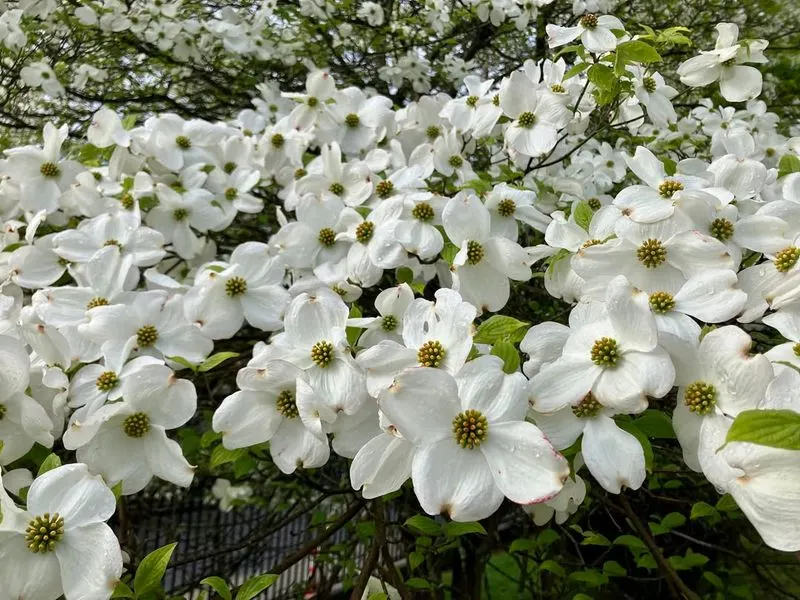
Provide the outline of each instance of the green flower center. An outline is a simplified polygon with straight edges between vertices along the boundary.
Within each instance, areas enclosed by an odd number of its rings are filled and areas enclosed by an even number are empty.
[[[459,155],[452,155],[449,159],[448,161],[449,165],[455,168],[460,168],[463,164],[463,158]]]
[[[659,185],[658,190],[660,195],[665,198],[671,198],[673,194],[684,189],[683,184],[679,181],[671,179],[663,180]]]
[[[588,418],[596,416],[603,407],[601,403],[595,398],[590,391],[581,401],[577,406],[573,406],[572,409],[574,415],[580,418]]]
[[[713,385],[700,381],[696,381],[688,386],[685,393],[684,402],[690,411],[702,415],[708,414],[716,403],[717,395],[716,389]]]
[[[386,198],[392,194],[394,190],[394,185],[392,181],[388,180],[384,180],[379,182],[376,186],[376,193],[379,198]]]
[[[654,78],[648,76],[643,79],[643,87],[648,93],[652,93],[656,91],[657,84]]]
[[[594,29],[598,24],[598,19],[597,15],[593,14],[586,14],[581,18],[580,23],[585,29]]]
[[[329,190],[332,193],[338,196],[340,196],[345,192],[344,187],[341,183],[337,182],[335,182],[330,185]]]
[[[61,174],[59,167],[55,163],[47,162],[42,164],[40,168],[40,172],[43,176],[53,178],[57,177]]]
[[[279,413],[286,418],[293,419],[299,417],[299,412],[297,406],[295,393],[289,390],[283,390],[278,395],[276,401],[276,408]]]
[[[271,138],[270,142],[272,146],[276,148],[280,148],[284,145],[285,139],[283,135],[279,133],[275,133]]]
[[[723,242],[731,238],[734,232],[734,225],[730,220],[723,218],[716,218],[710,225],[709,229],[712,236]]]
[[[45,513],[44,515],[33,518],[29,523],[25,533],[25,541],[28,548],[32,553],[46,553],[54,550],[58,542],[62,539],[64,532],[64,519],[57,513]]]
[[[595,341],[590,353],[591,359],[596,365],[606,368],[614,368],[617,366],[619,357],[618,352],[618,345],[615,339],[607,337],[603,337]]]
[[[96,388],[103,392],[109,392],[119,384],[119,379],[117,375],[114,371],[106,371],[99,375],[96,380]]]
[[[588,199],[587,203],[592,210],[595,211],[599,210],[602,206],[602,205],[599,199],[595,197]]]
[[[486,418],[480,411],[470,409],[458,414],[453,421],[453,433],[457,444],[463,448],[468,449],[473,449],[485,441],[488,433],[488,422]]]
[[[356,113],[351,113],[345,116],[345,123],[348,127],[353,128],[358,127],[360,123],[360,118]]]
[[[106,298],[100,297],[93,298],[87,303],[86,308],[87,311],[93,308],[101,306],[105,306],[109,305],[109,301]]]
[[[432,125],[427,127],[426,132],[427,137],[432,140],[437,138],[441,134],[441,130],[438,126]]]
[[[483,246],[478,242],[473,240],[467,241],[467,263],[471,265],[476,265],[481,262],[485,254]]]
[[[368,221],[364,221],[358,225],[356,229],[356,238],[359,243],[365,244],[369,242],[373,235],[375,227],[373,222]]]
[[[528,111],[522,113],[518,118],[518,125],[523,128],[531,128],[535,125],[536,121],[536,115],[532,112]]]
[[[637,253],[638,260],[647,268],[655,268],[666,261],[667,254],[667,250],[662,243],[658,240],[652,238],[647,240],[638,248]]]
[[[333,346],[329,341],[321,340],[314,345],[311,350],[311,359],[321,368],[325,368],[331,363],[334,357],[334,350]]]
[[[419,202],[412,210],[412,217],[420,221],[427,222],[433,220],[434,216],[435,216],[434,211],[430,204],[426,202]]]
[[[185,150],[191,148],[192,144],[190,139],[186,136],[180,135],[175,138],[175,142],[178,147]]]
[[[307,171],[303,168],[299,168],[295,170],[294,175],[295,180],[298,180],[307,175]]]
[[[784,273],[789,271],[797,263],[800,258],[800,247],[790,247],[778,252],[775,256],[774,263],[777,270]]]
[[[387,315],[382,318],[381,328],[385,331],[390,332],[395,330],[398,323],[396,318],[392,315]]]
[[[499,106],[500,104],[499,94],[495,94],[492,98],[492,104],[495,106]]]
[[[465,102],[467,106],[474,107],[476,106],[479,99],[478,96],[470,95],[472,96],[467,97]]]
[[[140,438],[147,434],[150,428],[150,418],[146,413],[138,412],[127,416],[123,422],[123,430],[126,435],[133,438]]]
[[[236,163],[232,162],[227,162],[223,167],[223,171],[227,174],[231,174],[236,168],[237,167]]]
[[[184,208],[178,208],[173,211],[173,217],[176,221],[180,222],[186,219],[189,215],[189,211]]]
[[[321,245],[328,247],[333,246],[335,242],[335,232],[330,228],[326,227],[326,228],[321,229],[318,235],[318,240]]]
[[[516,204],[511,198],[507,198],[499,201],[497,210],[500,215],[504,217],[511,217],[515,213],[516,209]]]
[[[316,107],[319,103],[319,100],[315,97],[309,97],[307,100],[307,105],[312,108]]]
[[[655,313],[664,314],[674,309],[675,303],[673,296],[666,292],[661,291],[653,293],[649,297],[649,303],[651,308]]]
[[[235,276],[228,279],[225,286],[225,291],[228,296],[232,298],[242,295],[247,292],[248,285],[246,280],[243,277]]]
[[[238,196],[238,189],[236,188],[231,187],[226,189],[224,193],[225,197],[228,201],[232,201],[236,199]]]
[[[796,355],[794,356],[800,357],[800,343],[796,343],[793,347],[793,353]]]
[[[7,408],[4,404],[0,404],[0,421],[2,421],[5,416],[6,412],[7,412]]]
[[[418,351],[418,361],[421,366],[436,368],[440,366],[445,358],[446,352],[441,343],[437,340],[429,340],[422,345]]]
[[[564,87],[561,84],[555,83],[550,86],[551,91],[555,93],[565,93],[566,91]]]
[[[134,199],[131,194],[126,192],[120,198],[120,202],[122,206],[125,210],[132,210],[134,207]]]
[[[106,246],[115,246],[119,248],[120,250],[122,249],[122,245],[118,240],[114,239],[109,239],[105,241],[103,245]]]
[[[588,240],[582,244],[581,248],[583,249],[596,245],[602,244],[604,242],[603,241],[599,239],[594,238]]]
[[[140,347],[148,347],[153,345],[157,341],[159,336],[158,331],[153,325],[146,325],[138,329],[137,334],[137,345]]]

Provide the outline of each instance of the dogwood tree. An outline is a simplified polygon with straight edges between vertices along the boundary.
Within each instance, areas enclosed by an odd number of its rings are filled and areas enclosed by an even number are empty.
[[[0,20],[5,151],[0,161],[0,364],[0,589],[12,599],[70,600],[155,597],[174,544],[143,559],[111,515],[136,493],[201,487],[201,480],[221,476],[214,489],[223,510],[250,503],[269,507],[281,484],[299,482],[290,505],[314,489],[338,517],[308,545],[267,569],[271,576],[240,584],[237,597],[251,598],[344,527],[352,530],[351,552],[327,557],[354,598],[431,596],[482,597],[482,574],[495,549],[513,553],[519,594],[580,598],[591,589],[651,582],[665,598],[752,597],[752,585],[776,586],[770,567],[758,568],[754,547],[800,552],[800,139],[795,106],[783,106],[769,42],[699,6],[686,9],[715,22],[663,24],[660,7],[605,2],[327,3],[112,2],[5,4]],[[766,33],[798,13],[747,2],[740,8]],[[709,531],[680,531],[688,519],[713,525],[740,517],[724,546]],[[387,527],[410,531],[402,569],[389,553]],[[705,570],[708,547],[754,568]],[[220,577],[205,580],[223,599],[232,593]],[[668,534],[683,543],[664,549],[656,537]],[[582,547],[607,546],[606,553],[584,557]],[[592,529],[607,519],[615,540]],[[351,555],[362,541],[367,554],[357,563]],[[359,542],[357,522],[374,532]]]

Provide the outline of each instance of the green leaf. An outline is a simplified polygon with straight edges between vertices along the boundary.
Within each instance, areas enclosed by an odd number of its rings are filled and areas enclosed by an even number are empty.
[[[121,581],[118,581],[113,593],[111,596],[112,599],[135,598],[135,595],[128,585]]]
[[[560,535],[556,531],[551,528],[548,528],[541,532],[537,537],[537,543],[542,546],[547,546],[552,544],[560,540]]]
[[[238,357],[240,353],[234,352],[220,352],[213,355],[208,358],[198,366],[198,372],[206,372],[214,368],[223,362],[232,358]]]
[[[800,157],[788,154],[781,157],[781,158],[778,164],[778,178],[783,177],[791,173],[800,172]]]
[[[495,343],[491,351],[492,355],[497,356],[503,360],[504,365],[503,369],[505,373],[511,374],[519,371],[520,361],[519,353],[514,345],[506,341],[500,341]]]
[[[493,187],[491,182],[483,179],[473,179],[463,185],[458,189],[470,189],[474,190],[477,194],[482,196],[490,191]]]
[[[565,73],[562,80],[565,81],[581,73],[590,67],[591,63],[582,62],[574,65],[569,69]]]
[[[112,487],[111,490],[114,496],[116,501],[120,501],[119,500],[122,494],[122,485],[123,483],[124,482],[120,481]]]
[[[679,556],[670,556],[668,559],[669,563],[677,570],[688,570],[705,565],[709,561],[708,557],[702,554],[692,552],[689,548],[683,557]]]
[[[452,537],[456,537],[468,534],[476,533],[478,534],[487,535],[487,532],[481,524],[477,522],[447,522],[442,529],[445,536]]]
[[[207,585],[213,589],[224,600],[232,600],[232,594],[226,582],[221,577],[215,576],[211,576],[200,581],[201,584]]]
[[[603,572],[607,575],[612,577],[617,576],[627,576],[627,570],[617,562],[612,560],[613,561],[608,561],[603,564]]]
[[[453,261],[455,257],[459,252],[459,248],[450,242],[446,241],[444,247],[440,254],[442,259],[448,263],[452,265]]]
[[[172,554],[177,544],[177,542],[162,547],[148,554],[141,562],[136,570],[134,581],[134,588],[137,597],[141,597],[148,593],[160,589],[160,583],[163,577]]]
[[[618,58],[618,62],[622,62],[628,64],[633,62],[647,64],[659,62],[663,59],[653,46],[641,40],[632,40],[618,45],[616,50]]]
[[[417,568],[424,560],[424,556],[421,552],[413,551],[409,555],[409,565],[412,570]]]
[[[243,448],[232,450],[227,449],[221,445],[216,446],[212,452],[209,466],[213,469],[227,463],[236,461],[247,453],[247,450]]]
[[[589,68],[587,74],[590,81],[597,87],[602,90],[610,91],[613,90],[617,82],[617,78],[611,68],[602,64],[596,63]]]
[[[624,534],[616,538],[613,542],[614,545],[620,545],[625,546],[633,550],[645,550],[646,546],[642,540],[637,537],[628,534]]]
[[[413,589],[431,589],[431,584],[423,578],[414,577],[409,579],[405,582],[407,586]]]
[[[671,419],[662,411],[654,409],[648,409],[640,416],[632,421],[635,426],[650,438],[675,439],[676,436],[673,428]]]
[[[128,130],[132,129],[135,125],[137,119],[135,114],[127,114],[122,120],[123,129]]]
[[[494,315],[479,325],[473,341],[477,343],[493,344],[499,341],[507,341],[513,343],[521,341],[531,323],[520,321],[511,317],[499,315]]]
[[[800,450],[800,413],[789,410],[748,410],[739,414],[730,428],[726,437],[726,444],[732,442],[748,442],[770,447],[791,450]]]
[[[593,216],[594,212],[587,202],[581,201],[575,207],[573,211],[575,223],[579,225],[583,229],[588,231],[589,226]]]
[[[279,575],[271,574],[265,574],[249,578],[238,590],[236,596],[236,600],[250,600],[275,583],[279,577]]]
[[[720,499],[715,506],[718,511],[727,512],[732,512],[738,510],[738,506],[735,501],[733,497],[729,494],[724,494]]]
[[[532,552],[536,549],[538,545],[537,541],[530,539],[521,538],[513,541],[509,547],[508,551],[509,553],[526,552]]]
[[[681,526],[685,524],[687,519],[682,513],[672,512],[665,516],[661,521],[661,525],[670,530],[674,529]]]
[[[690,519],[693,520],[704,518],[709,518],[713,520],[716,520],[720,518],[719,512],[712,506],[705,502],[701,501],[694,504],[692,507],[690,515]]]
[[[349,346],[355,346],[360,336],[362,331],[360,327],[346,327],[346,335]],[[362,313],[358,306],[354,304],[351,308],[348,317],[351,318],[362,318]]]
[[[169,356],[165,358],[169,359],[168,360],[179,364],[190,369],[191,370],[196,373],[198,368],[195,364],[182,357],[178,356]]]
[[[413,271],[408,267],[399,267],[396,272],[396,280],[398,283],[405,283],[410,285],[413,281],[414,277]]]
[[[38,472],[38,477],[49,471],[62,465],[61,460],[56,454],[51,453],[46,457],[44,461],[40,464]]]
[[[581,545],[587,545],[608,546],[612,543],[604,535],[590,532],[587,532],[587,535],[581,543]]]
[[[441,528],[439,524],[431,518],[420,515],[415,515],[405,521],[404,526],[424,535],[435,536],[441,534]]]
[[[599,587],[606,584],[609,580],[607,575],[595,569],[589,569],[570,573],[568,578],[571,580],[584,583],[592,587]]]
[[[672,176],[677,172],[677,162],[668,157],[665,156],[660,159],[664,166],[666,174]]]
[[[715,587],[719,589],[724,589],[725,586],[721,578],[712,572],[706,570],[703,574],[704,579],[708,581]]]
[[[388,600],[388,596],[385,593],[381,592],[375,592],[377,593],[370,594],[367,599],[368,600]]]
[[[562,578],[566,577],[566,572],[564,568],[559,564],[555,561],[549,559],[542,562],[539,567],[542,570],[550,572],[559,577]]]

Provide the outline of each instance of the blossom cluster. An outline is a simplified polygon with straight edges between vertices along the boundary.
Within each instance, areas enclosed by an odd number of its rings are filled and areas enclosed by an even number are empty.
[[[253,106],[224,123],[159,114],[130,129],[109,107],[97,111],[85,135],[101,159],[85,165],[71,158],[67,126],[46,125],[41,144],[12,148],[0,162],[0,218],[2,222],[0,321],[0,465],[11,467],[36,444],[74,450],[79,464],[63,466],[32,481],[16,468],[4,473],[4,482],[15,497],[27,486],[27,514],[3,491],[4,520],[0,526],[0,562],[41,561],[25,573],[48,573],[10,581],[12,597],[104,598],[121,569],[117,546],[92,566],[72,564],[81,534],[108,541],[109,485],[124,495],[138,493],[155,477],[179,486],[191,485],[194,470],[169,432],[186,424],[197,414],[197,392],[190,372],[247,327],[261,337],[210,424],[228,450],[269,442],[270,457],[283,473],[325,466],[332,452],[351,460],[350,481],[368,499],[390,494],[409,480],[423,510],[468,522],[491,516],[505,499],[528,507],[537,521],[566,518],[586,496],[581,467],[610,494],[641,487],[647,472],[640,440],[620,426],[620,417],[643,413],[651,399],[674,398],[673,424],[687,465],[732,496],[771,547],[800,550],[796,502],[800,464],[795,451],[734,442],[721,449],[735,417],[747,410],[800,407],[800,173],[778,173],[778,160],[798,155],[799,139],[786,137],[758,97],[762,80],[746,62],[761,62],[765,43],[738,44],[734,25],[721,24],[716,49],[686,61],[678,71],[682,82],[695,87],[719,81],[721,94],[731,102],[749,101],[744,110],[703,103],[680,117],[670,101],[678,93],[645,61],[631,60],[619,77],[629,91],[610,114],[598,74],[608,53],[640,48],[616,18],[587,13],[574,28],[548,28],[551,47],[580,39],[585,50],[571,67],[563,60],[530,62],[499,82],[468,75],[462,96],[434,95],[395,110],[390,99],[352,87],[340,88],[329,70],[312,70],[303,93],[285,93],[265,84]],[[567,323],[526,323],[497,315],[495,323],[517,322],[493,347],[475,336],[490,314],[502,311],[535,272],[551,295],[573,305]],[[749,325],[775,328],[788,342],[752,355]],[[601,130],[633,132],[640,143],[629,147],[596,139]],[[568,462],[561,453],[581,438],[580,457]],[[79,583],[94,590],[75,592],[75,573],[91,570]],[[515,342],[528,357],[520,370]]]

